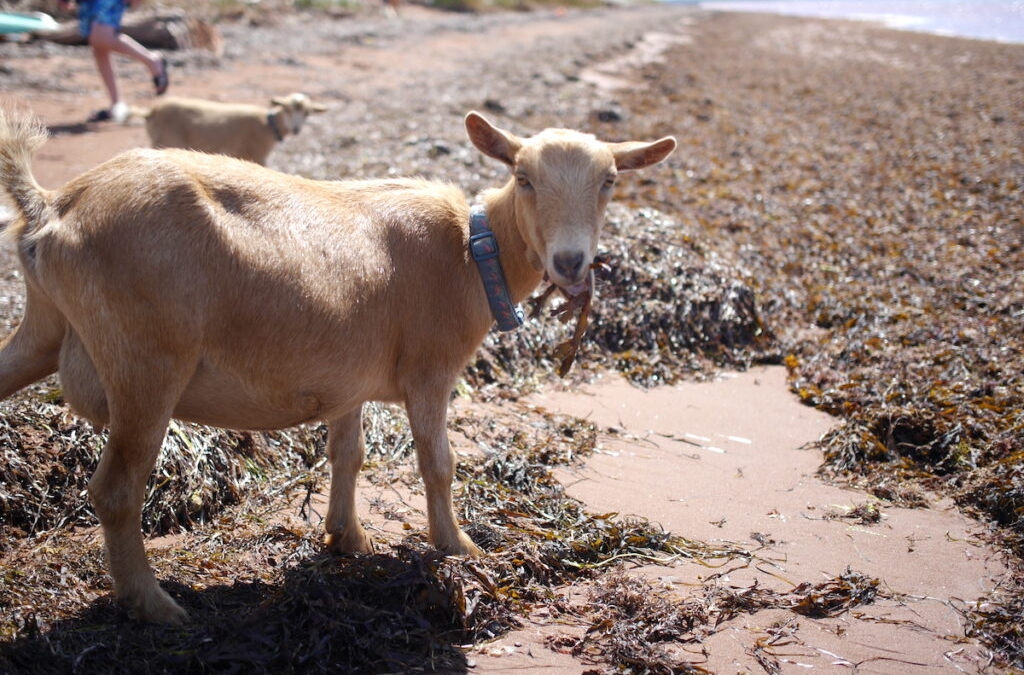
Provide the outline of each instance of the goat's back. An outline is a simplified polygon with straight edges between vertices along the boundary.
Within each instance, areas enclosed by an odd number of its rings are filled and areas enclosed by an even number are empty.
[[[167,98],[155,104],[146,115],[146,128],[152,147],[189,149],[214,154],[222,154],[263,164],[277,140],[267,123],[268,109],[254,105],[221,103],[197,99],[177,98]]]
[[[465,226],[468,210],[462,192],[453,186],[420,180],[318,182],[290,176],[228,158],[183,151],[132,150],[77,178],[58,192],[53,204],[60,217],[36,233],[32,259],[25,261],[37,283],[65,315],[88,348],[90,340],[122,339],[195,354],[196,377],[175,415],[220,426],[251,427],[285,426],[369,399],[402,399],[402,379],[423,368],[440,370],[444,380],[453,380],[491,324],[478,279],[467,259]]]

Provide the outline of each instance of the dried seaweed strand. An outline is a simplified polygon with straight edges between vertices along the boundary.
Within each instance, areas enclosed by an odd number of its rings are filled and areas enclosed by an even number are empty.
[[[594,270],[596,263],[591,266],[588,283],[586,290],[576,296],[567,296],[567,302],[551,310],[550,315],[556,317],[563,323],[568,323],[572,318],[573,312],[579,311],[574,332],[571,338],[558,344],[554,351],[554,356],[559,360],[558,375],[563,378],[567,375],[575,360],[580,347],[583,336],[589,323],[589,315],[592,304],[594,281]],[[541,296],[545,297],[547,292]]]

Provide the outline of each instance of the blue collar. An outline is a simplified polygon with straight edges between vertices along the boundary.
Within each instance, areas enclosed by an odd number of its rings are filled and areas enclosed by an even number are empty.
[[[268,112],[266,119],[268,125],[274,136],[278,142],[282,142],[284,138],[276,123],[275,109]]]
[[[499,329],[503,331],[514,330],[524,323],[522,308],[512,302],[499,257],[498,242],[490,228],[485,209],[481,204],[471,207],[470,216],[470,229],[469,250],[478,267],[491,311]]]

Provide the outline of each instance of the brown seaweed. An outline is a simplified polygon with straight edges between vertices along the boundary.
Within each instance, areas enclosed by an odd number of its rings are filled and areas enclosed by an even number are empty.
[[[767,609],[785,609],[797,614],[816,618],[837,616],[856,607],[872,603],[878,595],[879,581],[848,569],[838,577],[816,584],[804,583],[785,593],[765,588],[757,584],[740,588],[724,586],[715,577],[706,582],[700,592],[690,597],[682,597],[673,589],[657,587],[647,580],[619,573],[606,577],[592,590],[584,612],[592,621],[583,635],[576,639],[560,636],[551,640],[553,648],[566,650],[588,663],[605,666],[600,673],[641,672],[656,675],[682,675],[708,673],[701,663],[704,659],[700,646],[704,638],[715,632],[722,623],[742,613],[754,613]],[[765,666],[773,662],[771,648],[790,637],[795,630],[795,625],[787,631],[777,631],[771,641],[758,641],[755,658]]]

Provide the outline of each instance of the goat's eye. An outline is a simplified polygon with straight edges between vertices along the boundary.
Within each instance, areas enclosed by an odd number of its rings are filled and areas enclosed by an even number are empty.
[[[615,186],[616,180],[616,176],[610,176],[605,179],[603,185],[603,189],[608,190]]]
[[[527,188],[531,187],[531,183],[527,177],[522,175],[517,175],[516,177],[517,185],[523,188]]]

